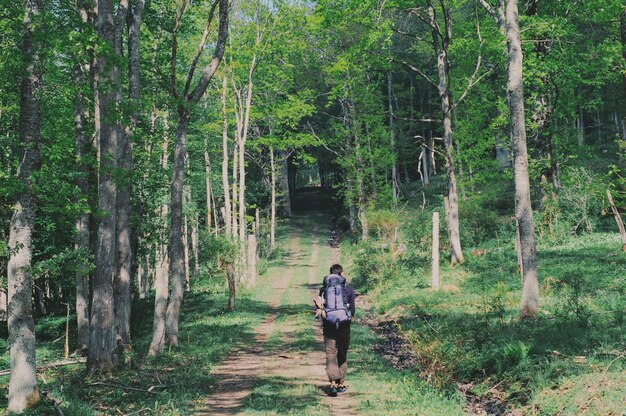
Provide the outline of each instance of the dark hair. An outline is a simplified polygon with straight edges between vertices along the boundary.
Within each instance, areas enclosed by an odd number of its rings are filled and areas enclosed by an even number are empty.
[[[343,273],[343,269],[341,265],[337,264],[335,264],[330,267],[330,274],[336,274],[340,275]]]

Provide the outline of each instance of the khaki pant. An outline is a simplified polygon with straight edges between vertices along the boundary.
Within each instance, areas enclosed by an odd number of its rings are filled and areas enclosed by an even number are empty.
[[[326,359],[326,371],[330,382],[335,381],[339,384],[344,384],[347,371],[347,353],[349,348],[350,338],[350,324],[339,328],[324,328],[324,336]]]

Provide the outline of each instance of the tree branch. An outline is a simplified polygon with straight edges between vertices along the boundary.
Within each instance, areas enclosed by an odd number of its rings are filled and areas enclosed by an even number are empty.
[[[499,0],[498,0],[499,4],[498,11],[494,10],[493,6],[486,0],[478,0],[483,7],[494,19],[499,28],[503,29],[505,26],[505,20],[503,14],[502,6]]]
[[[219,25],[217,42],[213,56],[209,64],[204,69],[201,78],[191,94],[189,96],[187,100],[189,102],[194,103],[198,102],[206,90],[220,63],[224,54],[228,32],[228,12],[229,4],[228,0],[219,0]]]
[[[392,58],[393,61],[396,61],[406,66],[415,72],[419,75],[430,84],[436,88],[438,87],[438,84],[432,80],[429,76],[424,73],[418,68],[410,64],[403,60],[397,60]]]
[[[172,92],[177,99],[180,100],[180,95],[177,89],[176,84],[176,70],[177,48],[177,34],[180,28],[182,17],[185,11],[188,4],[188,0],[183,0],[180,8],[177,12],[176,20],[175,25],[172,32],[172,48],[170,66],[170,83],[172,90]]]
[[[199,59],[204,49],[210,31],[210,27],[214,17],[215,10],[218,4],[219,0],[215,0],[212,4],[209,13],[206,25],[195,55],[190,66],[188,71],[183,93],[185,97],[187,96],[192,79]]]
[[[456,109],[458,106],[466,97],[471,88],[479,82],[487,75],[492,72],[492,69],[482,74],[480,77],[476,78],[477,75],[480,70],[482,61],[482,47],[484,43],[484,40],[481,35],[480,29],[480,25],[478,17],[476,21],[478,39],[480,40],[479,51],[478,55],[475,69],[468,82],[468,84],[465,90],[460,97],[454,104],[452,107],[452,110]]]

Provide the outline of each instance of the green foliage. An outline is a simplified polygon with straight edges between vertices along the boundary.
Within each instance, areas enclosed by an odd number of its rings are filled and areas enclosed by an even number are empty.
[[[400,224],[400,219],[397,211],[383,210],[370,210],[365,213],[370,228],[376,233],[377,240],[391,244],[393,242],[397,239],[398,227]]]
[[[486,242],[494,237],[499,229],[499,223],[496,213],[489,209],[483,207],[478,200],[469,199],[460,202],[459,207],[460,228],[460,232],[462,244],[466,247],[474,247]]]
[[[598,223],[601,210],[604,191],[604,185],[594,173],[582,167],[572,167],[564,170],[562,177],[562,184],[557,194],[551,193],[544,200],[537,227],[540,236],[555,240],[564,240],[575,234],[587,233],[592,232]],[[549,188],[547,184],[543,183],[544,188]]]

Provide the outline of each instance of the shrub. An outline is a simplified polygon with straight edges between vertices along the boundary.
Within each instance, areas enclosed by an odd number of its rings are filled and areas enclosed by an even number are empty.
[[[604,186],[596,175],[582,167],[570,167],[563,172],[562,179],[562,185],[557,194],[551,193],[542,203],[542,209],[537,215],[538,232],[540,236],[553,240],[562,241],[572,235],[592,232],[598,222],[602,206],[602,198]],[[544,184],[544,188],[549,186]]]
[[[499,227],[496,213],[489,209],[484,208],[475,198],[460,202],[459,207],[460,236],[463,245],[468,246],[477,246],[496,236]]]
[[[397,230],[400,223],[398,213],[390,210],[370,210],[366,212],[366,216],[370,229],[375,231],[378,240],[387,242],[391,244],[397,240]]]

